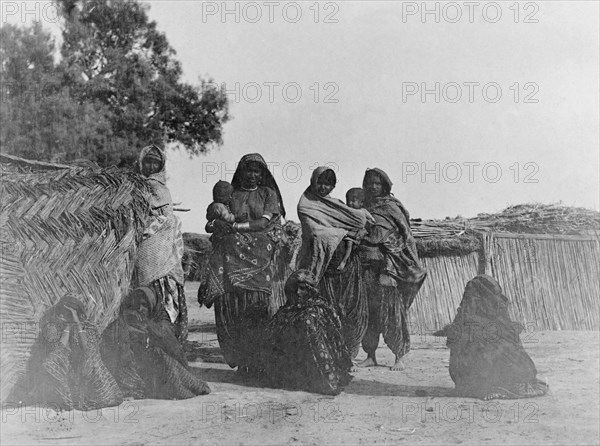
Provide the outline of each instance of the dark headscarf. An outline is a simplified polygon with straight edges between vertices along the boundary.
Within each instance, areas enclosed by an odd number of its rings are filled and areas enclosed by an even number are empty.
[[[518,340],[518,334],[521,330],[520,326],[511,321],[508,310],[509,301],[498,282],[491,276],[482,274],[477,276],[468,282],[465,288],[462,299],[455,318],[448,333],[447,342],[449,346],[457,342],[474,342],[466,334],[467,330],[473,327],[488,329],[492,327],[498,330],[508,340]]]
[[[311,183],[309,188],[313,193],[317,193],[318,182],[321,177],[326,174],[333,179],[333,185],[335,186],[337,182],[337,178],[334,170],[326,166],[318,166],[313,172],[311,176]]]
[[[248,164],[254,162],[260,165],[262,169],[262,177],[260,185],[268,187],[274,190],[278,197],[280,210],[280,214],[283,218],[286,215],[281,194],[279,188],[264,159],[259,153],[251,153],[243,156],[238,164],[231,183],[234,189],[242,189],[243,173]]]
[[[367,169],[364,176],[362,188],[366,190],[366,180],[369,175],[375,174],[379,176],[382,182],[384,187],[383,191],[383,195],[388,195],[391,193],[391,189],[393,184],[391,180],[387,174],[382,170],[378,168],[371,169]]]
[[[537,371],[532,360],[525,350],[519,337],[519,333],[522,329],[521,325],[511,321],[508,311],[508,300],[497,281],[488,275],[478,275],[467,283],[456,317],[447,331],[447,345],[450,349],[449,373],[455,384],[457,393],[461,396],[472,396],[485,399],[498,398],[514,398],[539,396],[547,393],[547,387],[536,379]]]
[[[134,290],[127,296],[122,305],[122,317],[129,310],[136,311],[139,309],[130,307],[137,297],[145,300],[149,308],[149,315],[139,325],[138,321],[134,324],[138,330],[147,330],[149,338],[150,346],[156,346],[161,348],[168,354],[176,359],[183,364],[187,365],[183,349],[174,334],[172,325],[158,314],[158,311],[164,311],[162,307],[158,305],[158,298],[151,288],[147,287],[139,287]]]
[[[68,306],[76,310],[80,319],[82,318],[86,318],[86,312],[84,304],[72,293],[68,293],[60,299],[57,303],[53,308],[55,312],[60,309],[64,308]]]
[[[393,184],[388,175],[381,169],[377,168],[367,169],[364,176],[362,186],[365,191],[366,200],[370,202],[385,201],[393,201],[400,209],[406,218],[406,222],[410,224],[410,216],[408,211],[400,201],[390,192]],[[369,197],[366,186],[368,176],[375,174],[379,176],[383,185],[383,194],[379,197]]]
[[[151,288],[147,287],[140,287],[135,289],[130,293],[126,297],[123,302],[121,306],[122,312],[123,310],[132,309],[137,310],[137,308],[132,308],[133,302],[134,304],[136,298],[140,298],[146,301],[151,315],[155,310],[158,303],[157,297]]]
[[[302,284],[307,286],[311,292],[312,296],[318,294],[316,286],[316,280],[314,275],[308,270],[300,269],[291,274],[285,284],[284,290],[288,301],[293,302],[297,301],[297,291],[300,285]]]

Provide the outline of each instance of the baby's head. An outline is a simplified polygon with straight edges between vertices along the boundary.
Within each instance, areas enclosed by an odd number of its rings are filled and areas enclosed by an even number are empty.
[[[230,202],[231,197],[233,190],[233,186],[229,183],[225,181],[218,181],[213,188],[213,201],[218,203],[227,204]]]
[[[365,194],[362,188],[352,188],[346,192],[346,202],[348,206],[355,209],[359,209],[363,207],[363,205],[365,198]]]

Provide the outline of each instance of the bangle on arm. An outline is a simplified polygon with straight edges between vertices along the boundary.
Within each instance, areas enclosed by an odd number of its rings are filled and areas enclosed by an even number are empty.
[[[243,223],[234,223],[233,226],[234,229],[239,232],[246,232],[250,230],[250,224],[249,222],[245,222]]]

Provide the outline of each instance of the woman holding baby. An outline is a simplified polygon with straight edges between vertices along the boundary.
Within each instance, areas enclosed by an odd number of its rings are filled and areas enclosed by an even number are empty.
[[[330,196],[337,182],[335,171],[325,166],[320,166],[313,171],[311,183],[302,196],[298,204],[298,214],[302,227],[302,244],[298,267],[310,271],[316,279],[320,293],[334,305],[341,320],[345,342],[352,359],[358,352],[361,340],[367,328],[368,309],[366,291],[362,275],[362,268],[356,247],[366,232],[365,228],[368,224],[368,217],[366,211],[348,206],[341,201]]]
[[[241,158],[231,183],[232,190],[228,206],[235,219],[232,224],[224,218],[214,218],[207,226],[207,231],[212,233],[213,250],[208,264],[204,267],[198,297],[199,302],[209,307],[214,304],[218,339],[221,350],[230,367],[238,367],[238,372],[255,374],[263,368],[259,352],[266,337],[265,331],[269,320],[283,302],[283,296],[279,295],[278,290],[283,291],[278,272],[277,261],[281,236],[281,218],[286,215],[279,189],[261,154],[248,154]]]

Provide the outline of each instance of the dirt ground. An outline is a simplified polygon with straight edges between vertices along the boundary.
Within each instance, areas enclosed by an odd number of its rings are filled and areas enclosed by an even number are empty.
[[[356,371],[352,382],[341,395],[334,397],[258,387],[256,382],[242,379],[223,362],[218,350],[212,310],[199,309],[195,301],[197,285],[191,282],[186,287],[190,308],[190,365],[211,386],[212,394],[181,401],[146,400],[125,402],[119,407],[87,412],[78,411],[57,413],[50,409],[34,407],[23,408],[9,403],[3,405],[0,440],[2,445],[17,444],[69,445],[90,444],[140,445],[153,444],[189,444],[246,445],[399,444],[600,444],[599,332],[532,332],[523,340],[538,369],[538,376],[549,383],[551,391],[548,396],[532,399],[486,402],[473,399],[452,397],[453,385],[448,373],[449,350],[445,346],[445,339],[426,334],[413,334],[413,349],[405,359],[406,371],[392,373],[387,366],[392,364],[394,355],[381,343],[377,353],[381,366]],[[357,359],[367,356],[362,352]]]

